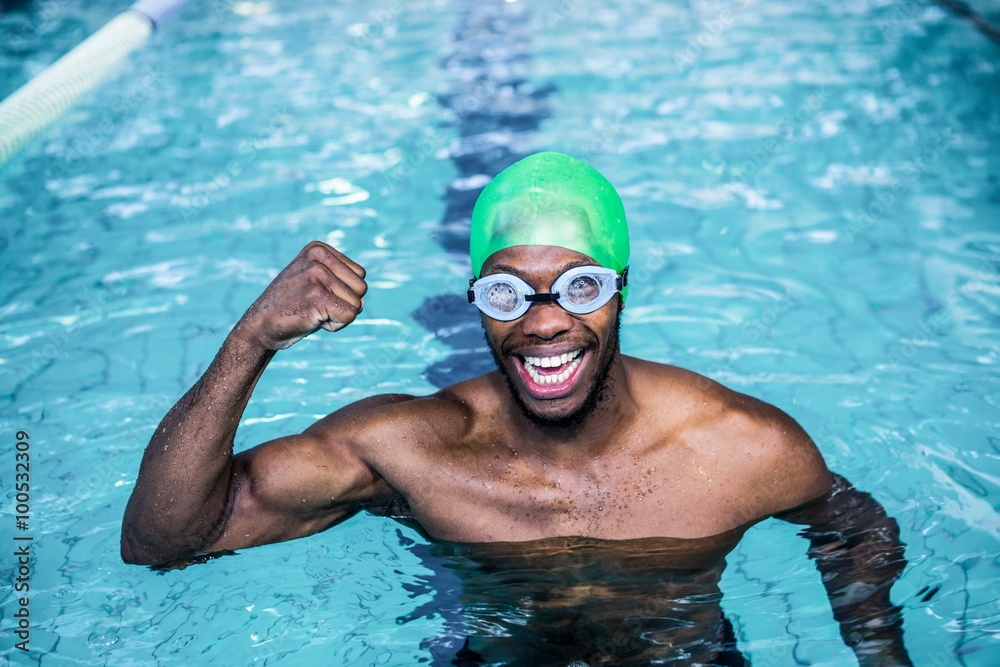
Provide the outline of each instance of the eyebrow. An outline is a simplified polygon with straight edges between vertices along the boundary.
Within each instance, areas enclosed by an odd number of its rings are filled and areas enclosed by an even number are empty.
[[[497,264],[490,267],[489,273],[483,273],[483,277],[500,273],[504,273],[511,274],[528,282],[526,276],[523,272],[512,266],[504,264]],[[586,259],[578,259],[565,263],[559,272],[561,274],[570,269],[582,266],[600,266],[591,260]]]

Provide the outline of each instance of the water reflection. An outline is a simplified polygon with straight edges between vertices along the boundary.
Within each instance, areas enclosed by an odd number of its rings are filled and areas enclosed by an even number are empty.
[[[742,528],[718,536],[698,539],[653,538],[617,541],[564,537],[521,543],[409,545],[433,573],[419,592],[436,596],[410,616],[445,616],[446,633],[425,642],[437,665],[639,665],[662,664],[747,665],[737,649],[731,626],[721,613],[719,581],[725,568],[725,556],[743,536]]]

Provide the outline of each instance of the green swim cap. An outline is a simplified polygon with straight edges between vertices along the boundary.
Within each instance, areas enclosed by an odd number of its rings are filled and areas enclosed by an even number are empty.
[[[541,152],[524,158],[504,170],[489,183],[477,199],[471,219],[470,252],[473,274],[478,280],[483,265],[490,255],[500,250],[517,245],[549,245],[563,247],[589,256],[601,266],[620,272],[628,265],[630,249],[626,218],[621,200],[611,183],[595,169],[580,159],[556,152]],[[623,302],[627,294],[627,287],[622,292]]]

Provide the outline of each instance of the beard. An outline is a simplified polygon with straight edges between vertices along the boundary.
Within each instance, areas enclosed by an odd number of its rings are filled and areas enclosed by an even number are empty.
[[[550,429],[575,429],[580,427],[605,399],[612,384],[609,380],[609,372],[611,365],[619,353],[619,337],[622,309],[618,308],[616,320],[610,336],[597,360],[597,371],[588,390],[584,401],[570,414],[558,417],[551,417],[539,414],[531,409],[526,403],[513,378],[484,330],[484,338],[498,369],[504,378],[512,398],[525,418],[535,426]]]

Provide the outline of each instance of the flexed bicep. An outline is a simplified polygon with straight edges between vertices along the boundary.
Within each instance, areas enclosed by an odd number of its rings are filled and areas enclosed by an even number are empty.
[[[325,530],[356,513],[366,502],[385,493],[385,481],[343,444],[306,433],[270,441],[237,455],[234,461],[226,518],[206,552],[229,550],[293,539]]]

